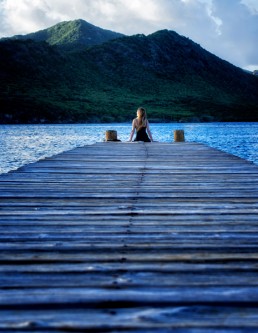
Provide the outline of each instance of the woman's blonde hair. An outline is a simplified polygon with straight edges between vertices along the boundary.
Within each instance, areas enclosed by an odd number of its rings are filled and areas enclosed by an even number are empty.
[[[147,125],[147,116],[146,111],[143,107],[139,107],[137,110],[138,124],[138,128],[137,128],[138,130],[143,127],[146,127]]]

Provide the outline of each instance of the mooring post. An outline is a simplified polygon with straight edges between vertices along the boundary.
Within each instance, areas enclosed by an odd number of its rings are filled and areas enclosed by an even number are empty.
[[[105,140],[108,141],[121,141],[117,139],[117,131],[113,130],[107,130],[105,134]]]
[[[177,142],[184,142],[185,140],[184,134],[184,130],[174,130],[174,141]]]

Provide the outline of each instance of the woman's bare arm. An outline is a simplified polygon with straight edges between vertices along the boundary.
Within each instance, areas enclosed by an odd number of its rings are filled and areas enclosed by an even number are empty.
[[[134,119],[132,123],[132,130],[130,135],[129,142],[131,142],[134,135],[134,134],[136,127],[136,120]]]
[[[152,143],[153,141],[153,140],[149,125],[149,123],[147,120],[147,127],[146,125],[147,132],[151,141]]]

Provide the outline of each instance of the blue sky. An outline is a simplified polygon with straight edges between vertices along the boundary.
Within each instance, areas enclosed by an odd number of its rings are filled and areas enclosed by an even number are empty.
[[[172,30],[193,40],[207,50],[239,67],[252,70],[258,69],[258,0],[0,0],[0,37],[6,37],[18,34],[24,34],[49,27],[59,22],[81,18],[99,27],[130,35],[140,33],[149,34],[162,29]]]

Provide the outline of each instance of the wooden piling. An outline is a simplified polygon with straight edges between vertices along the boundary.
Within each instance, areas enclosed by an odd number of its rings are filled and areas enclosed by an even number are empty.
[[[185,140],[184,134],[184,130],[175,130],[174,133],[174,141],[177,142],[184,142]]]
[[[117,131],[113,130],[107,130],[105,134],[105,137],[106,141],[118,141],[117,136]]]

